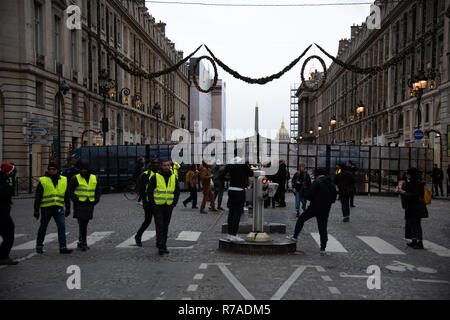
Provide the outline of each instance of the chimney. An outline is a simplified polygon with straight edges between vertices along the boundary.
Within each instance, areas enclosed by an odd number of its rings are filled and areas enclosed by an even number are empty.
[[[351,38],[352,40],[356,37],[359,32],[360,28],[358,25],[355,25],[351,26]]]
[[[156,26],[165,36],[165,31],[166,23],[164,23],[161,21],[159,21],[156,25]]]
[[[341,39],[339,42],[338,56],[341,56],[342,54],[348,46],[349,44],[349,40],[347,39]]]

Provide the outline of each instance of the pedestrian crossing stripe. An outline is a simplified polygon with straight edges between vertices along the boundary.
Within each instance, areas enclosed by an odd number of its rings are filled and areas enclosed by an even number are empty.
[[[327,252],[331,252],[346,253],[348,252],[342,245],[339,241],[336,240],[332,235],[328,234],[328,240],[326,250]],[[317,244],[320,246],[320,237],[319,233],[311,233],[311,235]]]
[[[425,240],[423,240],[423,244],[425,249],[429,250],[429,251],[434,253],[439,256],[446,257],[450,257],[450,250],[446,248],[429,241]]]
[[[87,239],[87,245],[90,246],[114,233],[113,231],[108,231],[104,232],[95,232],[88,236]],[[77,247],[78,241],[76,241],[66,246],[70,249],[73,249]]]
[[[17,246],[13,247],[12,250],[26,250],[35,249],[36,247],[36,240],[32,240]],[[54,241],[58,238],[58,234],[56,233],[51,233],[46,235],[43,243],[44,245]]]
[[[185,241],[189,241],[196,242],[197,241],[201,234],[201,232],[185,231],[183,231],[179,233],[177,238],[175,240]]]
[[[131,248],[135,247],[136,248],[135,236],[132,236],[132,237],[128,239],[122,243],[115,247],[118,248]],[[142,236],[141,241],[144,242],[150,240],[155,237],[156,233],[155,231],[145,231]]]
[[[364,236],[357,236],[357,237],[378,253],[381,254],[400,255],[404,255],[405,253],[401,251],[392,245],[382,239],[378,237]]]

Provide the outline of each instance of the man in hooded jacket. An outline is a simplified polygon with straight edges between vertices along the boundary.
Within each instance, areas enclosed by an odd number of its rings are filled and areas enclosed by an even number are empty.
[[[328,239],[327,234],[327,226],[329,214],[332,205],[335,201],[337,196],[336,187],[332,182],[331,178],[327,175],[327,171],[324,169],[318,169],[315,181],[312,184],[310,189],[306,190],[305,195],[306,199],[310,201],[310,205],[299,217],[296,224],[294,234],[287,237],[290,240],[296,242],[305,222],[314,217],[316,217],[320,236],[320,251],[321,255],[326,255],[325,251]]]
[[[79,241],[77,245],[78,249],[85,251],[89,249],[87,242],[87,227],[90,220],[93,219],[93,213],[95,205],[99,202],[101,194],[100,184],[96,176],[90,172],[88,161],[82,160],[80,167],[80,173],[74,176],[70,181],[69,188],[70,197],[73,202],[74,212],[74,218],[78,219],[79,229]]]

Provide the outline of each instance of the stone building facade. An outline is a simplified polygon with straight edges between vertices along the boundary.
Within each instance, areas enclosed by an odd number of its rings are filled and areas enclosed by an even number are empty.
[[[106,145],[116,145],[156,143],[156,117],[153,108],[157,102],[161,107],[158,132],[160,143],[169,142],[173,130],[180,128],[182,115],[187,119],[189,112],[189,81],[187,65],[183,65],[175,72],[151,80],[131,74],[126,68],[149,73],[163,70],[183,59],[183,52],[175,50],[175,44],[165,36],[165,23],[156,23],[142,0],[0,0],[0,77],[0,160],[14,162],[18,167],[19,177],[27,175],[29,163],[28,151],[29,145],[24,143],[23,118],[47,119],[50,127],[56,128],[58,124],[58,105],[61,105],[61,152],[63,165],[69,151],[83,145],[102,144],[102,119],[106,110],[110,130],[106,135]],[[34,137],[48,140],[47,144],[32,144],[33,176],[39,176],[44,172],[53,148],[53,143],[57,138],[53,129],[52,135]],[[105,111],[99,84],[99,76],[102,70],[106,70],[114,82],[113,95],[108,94]],[[69,15],[66,10],[71,4],[80,7],[81,29],[69,29],[67,22]],[[64,95],[59,89],[64,81],[70,88]],[[131,92],[126,97],[127,89]]]
[[[328,68],[326,84],[323,89],[315,93],[306,92],[302,85],[297,89],[299,120],[299,135],[303,136],[305,141],[327,144],[333,143],[391,146],[417,146],[413,134],[419,123],[422,131],[428,132],[435,130],[440,133],[440,137],[433,131],[421,141],[421,146],[434,148],[436,163],[442,158],[442,165],[445,169],[448,163],[447,150],[447,132],[450,121],[449,103],[450,27],[448,12],[450,4],[449,0],[410,1],[374,1],[381,9],[381,29],[368,29],[366,24],[351,26],[351,39],[342,39],[339,43],[338,58],[346,63],[363,68],[382,65],[393,58],[400,58],[400,63],[374,75],[364,75],[351,72],[334,63]],[[419,109],[416,97],[410,95],[409,80],[422,70],[427,74],[433,70],[438,70],[441,77],[436,77],[437,83],[435,90],[425,89]],[[407,47],[423,35],[427,35],[424,40],[411,54],[404,54]],[[364,106],[364,113],[357,114],[356,109],[361,101]],[[323,126],[323,131],[318,132],[319,123]],[[329,125],[334,117],[336,125]],[[308,132],[313,129],[313,136]]]

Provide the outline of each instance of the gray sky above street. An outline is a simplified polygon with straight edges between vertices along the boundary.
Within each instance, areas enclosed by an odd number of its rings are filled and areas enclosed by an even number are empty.
[[[146,1],[149,12],[155,19],[166,23],[166,36],[175,43],[177,50],[183,50],[186,57],[202,43],[207,45],[219,59],[242,75],[257,78],[270,75],[280,71],[303,52],[310,44],[315,42],[332,54],[336,55],[340,38],[350,38],[350,27],[354,24],[360,24],[365,21],[370,12],[370,4],[356,5],[371,0],[281,0],[277,1],[263,0],[196,0],[195,2],[237,4],[295,4],[350,3],[354,5],[303,7],[233,7],[154,3]],[[303,61],[309,56],[315,54],[324,56],[314,45],[305,57],[289,72],[279,79],[264,85],[251,85],[235,79],[218,66],[219,77],[225,81],[227,86],[227,129],[249,130],[254,128],[254,108],[257,101],[260,109],[260,130],[268,130],[265,136],[274,137],[270,132],[279,128],[283,118],[288,131],[290,124],[290,88],[292,84],[301,82],[300,74]],[[306,69],[306,73],[315,69],[322,70],[318,60],[311,60]],[[195,56],[208,55],[206,49],[201,49]],[[227,139],[244,136],[244,134],[228,134]],[[181,2],[194,2],[190,0],[177,0]],[[331,60],[324,59],[329,67]]]

